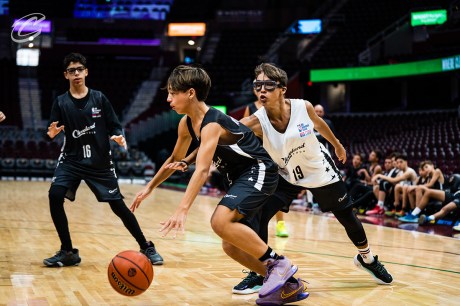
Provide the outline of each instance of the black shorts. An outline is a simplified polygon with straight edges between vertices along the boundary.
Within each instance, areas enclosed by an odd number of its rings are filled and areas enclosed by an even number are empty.
[[[57,185],[58,186],[62,186],[67,188],[66,198],[71,201],[75,201],[76,192],[80,184],[83,179],[95,195],[99,202],[110,202],[108,201],[123,199],[118,183],[114,168],[98,169],[92,169],[68,160],[63,161],[59,161],[54,173],[51,186]]]
[[[452,193],[448,191],[445,191],[445,199],[442,204],[442,206],[446,205],[451,202],[454,202],[459,210],[460,210],[460,191],[455,192],[457,193]]]
[[[274,193],[278,184],[278,176],[277,169],[269,170],[264,170],[263,172],[255,171],[253,167],[246,171],[237,179],[233,181],[226,193],[219,203],[219,204],[227,207],[232,210],[237,209],[239,213],[245,216],[245,218],[251,218],[256,214],[258,210],[266,201],[268,197]]]
[[[382,179],[379,183],[379,187],[380,191],[389,192],[394,185],[387,181]]]
[[[322,212],[333,211],[331,212],[343,210],[353,205],[352,200],[348,193],[345,183],[341,180],[334,183],[324,186],[316,188],[307,188],[312,194],[315,200],[318,204]]]
[[[296,199],[299,193],[305,189],[304,187],[293,185],[288,182],[280,176],[277,188],[274,194],[273,194],[266,199],[266,201],[254,217],[248,220],[243,220],[245,224],[252,228],[255,232],[256,231],[263,240],[266,241],[268,233],[268,226],[269,222],[278,211],[289,212],[289,207],[294,199]]]

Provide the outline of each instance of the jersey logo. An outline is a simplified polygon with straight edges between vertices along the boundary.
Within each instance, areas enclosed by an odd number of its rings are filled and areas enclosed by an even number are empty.
[[[118,188],[116,188],[112,190],[108,190],[109,193],[111,194],[117,191]]]
[[[101,117],[101,109],[99,109],[96,107],[92,107],[92,118],[97,118]]]
[[[344,197],[340,197],[339,196],[338,201],[341,202],[347,197],[347,193],[346,193],[342,196]]]
[[[238,197],[235,195],[227,194],[223,197],[225,198],[229,198],[234,199]]]
[[[307,124],[301,123],[297,125],[297,126],[299,133],[300,137],[304,137],[311,134],[312,132],[311,128],[310,130],[309,128],[310,124]]]
[[[303,144],[301,145],[290,150],[290,151],[286,157],[281,157],[281,158],[285,164],[286,165],[287,165],[289,161],[292,157],[294,154],[298,154],[306,152],[305,151],[305,143],[301,143]]]
[[[72,132],[72,136],[75,138],[78,138],[86,134],[96,134],[96,131],[90,131],[94,129],[95,129],[95,124],[94,122],[91,126],[87,126],[83,129],[81,131],[79,130],[75,130]]]

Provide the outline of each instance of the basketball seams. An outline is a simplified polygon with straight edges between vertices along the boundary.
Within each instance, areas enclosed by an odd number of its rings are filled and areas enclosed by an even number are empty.
[[[114,262],[114,259],[112,259],[111,264],[113,268],[116,272],[119,278],[123,280],[128,284],[134,288],[138,290],[145,291],[147,290],[149,286],[148,287],[144,289],[145,288],[140,288],[132,283],[127,279],[124,276],[116,266]]]
[[[143,273],[149,284],[150,284],[152,280],[150,280],[148,276],[145,272],[137,263],[130,259],[122,256],[121,257],[118,253],[118,255],[116,255],[116,257],[125,259],[126,260],[130,262],[136,266],[139,270],[140,271]],[[150,262],[148,259],[148,258],[146,259]],[[112,261],[113,263],[113,258]],[[143,256],[145,256],[144,254]]]

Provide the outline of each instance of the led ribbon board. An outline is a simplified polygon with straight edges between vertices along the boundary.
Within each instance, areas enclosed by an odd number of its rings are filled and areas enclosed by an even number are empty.
[[[456,55],[450,57],[421,61],[406,63],[353,68],[312,69],[310,72],[310,80],[313,82],[328,82],[349,81],[375,79],[410,76],[434,73],[438,73],[460,69],[460,55]]]

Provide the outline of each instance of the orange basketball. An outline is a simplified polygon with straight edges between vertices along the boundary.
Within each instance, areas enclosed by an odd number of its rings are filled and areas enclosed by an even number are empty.
[[[131,250],[127,250],[119,253],[112,259],[108,267],[108,276],[109,282],[114,289],[119,293],[126,296],[136,296],[142,293],[148,289],[153,279],[154,274],[151,262],[145,255],[139,252]]]

